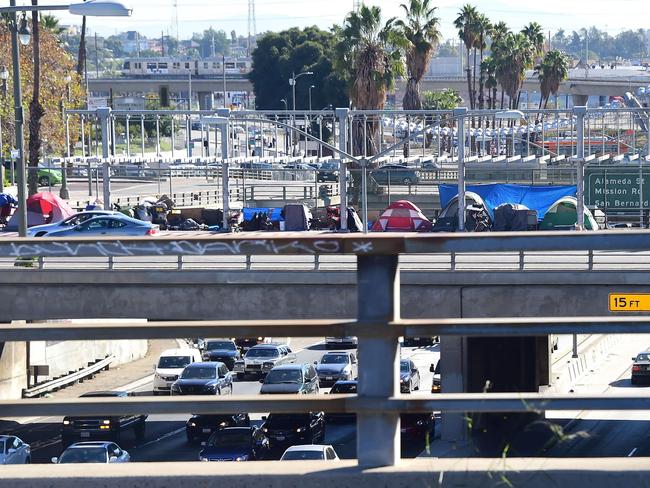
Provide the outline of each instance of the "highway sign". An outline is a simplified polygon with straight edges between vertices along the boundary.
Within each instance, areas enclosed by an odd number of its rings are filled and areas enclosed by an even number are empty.
[[[650,294],[637,294],[625,293],[617,294],[613,293],[609,295],[609,312],[645,312],[650,311]]]
[[[650,168],[644,170],[641,177],[638,166],[626,168],[604,168],[594,167],[585,169],[585,204],[589,207],[596,207],[603,209],[620,210],[646,208],[650,208]]]

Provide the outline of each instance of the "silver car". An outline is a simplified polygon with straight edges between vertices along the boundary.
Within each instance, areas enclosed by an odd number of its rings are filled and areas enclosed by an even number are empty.
[[[15,464],[27,464],[31,462],[31,453],[29,444],[24,443],[21,439],[15,436],[7,435],[0,435],[0,465]]]
[[[118,214],[118,212],[103,210],[91,210],[77,213],[58,222],[30,227],[27,231],[27,237],[42,237],[48,235],[52,232],[67,230],[80,224],[93,217]]]
[[[116,443],[108,441],[88,441],[86,442],[79,442],[70,446],[62,453],[60,457],[53,457],[52,462],[58,464],[87,463],[99,463],[103,464],[112,463],[121,463],[130,462],[130,456],[128,452],[120,448]]]
[[[73,227],[63,230],[48,233],[48,237],[97,237],[106,235],[133,236],[156,235],[159,231],[159,226],[147,222],[134,219],[119,213],[112,215],[100,215],[87,220]]]

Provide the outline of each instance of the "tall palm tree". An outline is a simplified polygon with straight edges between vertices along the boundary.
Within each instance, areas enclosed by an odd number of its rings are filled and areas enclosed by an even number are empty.
[[[501,21],[494,24],[491,34],[491,38],[492,42],[491,46],[492,56],[492,61],[494,64],[494,75],[497,81],[501,86],[501,101],[500,106],[502,110],[504,107],[505,91],[501,82],[501,80],[507,67],[503,65],[502,60],[498,57],[499,48],[505,37],[510,31],[508,26],[505,22]],[[493,98],[493,108],[496,108],[496,95]]]
[[[487,38],[491,35],[493,27],[491,22],[487,16],[483,14],[480,14],[477,20],[477,25],[478,35],[475,47],[480,50],[479,79],[479,88],[478,99],[479,109],[484,109],[484,72],[482,68],[484,52],[487,47]]]
[[[59,19],[54,16],[46,14],[42,14],[40,18],[41,27],[45,30],[50,32],[56,37],[60,36],[65,30],[64,28],[60,26]]]
[[[403,108],[409,110],[418,110],[422,108],[422,104],[420,96],[420,83],[428,68],[430,60],[441,38],[439,27],[439,18],[435,16],[437,8],[430,5],[430,0],[411,0],[408,5],[402,4],[400,8],[404,10],[406,21],[398,20],[396,24],[407,42],[406,53],[406,63],[408,79],[405,94],[403,100]]]
[[[493,46],[493,56],[497,61],[496,75],[499,82],[510,99],[509,108],[517,108],[518,102],[518,95],[523,84],[526,69],[532,67],[534,55],[534,49],[527,36],[521,33],[508,33],[497,46]]]
[[[82,23],[80,35],[80,41],[77,59],[76,71],[79,76],[82,77],[85,71],[86,57],[86,20],[86,16],[82,16]],[[83,0],[84,2],[87,0]]]
[[[522,29],[521,32],[523,34],[527,37],[533,47],[535,56],[542,56],[544,50],[545,38],[542,27],[539,23],[535,22],[531,22]]]
[[[353,108],[360,109],[380,110],[384,108],[387,93],[394,86],[395,78],[404,75],[403,52],[407,44],[399,29],[395,28],[395,18],[382,22],[380,7],[362,5],[359,9],[348,14],[342,27],[335,30],[336,38],[334,67],[347,82],[350,101]],[[378,152],[376,137],[379,127],[379,121],[371,117],[366,120],[354,119],[352,127],[352,150],[355,155],[372,155]],[[359,201],[360,187],[360,172],[352,172],[353,186],[351,193],[351,199],[353,204]]]
[[[491,55],[482,61],[481,66],[481,71],[486,75],[485,87],[488,91],[488,100],[487,109],[496,109],[496,103],[498,84],[496,76],[496,61]]]
[[[546,53],[540,65],[536,67],[535,71],[540,82],[540,89],[541,95],[539,104],[539,108],[542,108],[542,101],[544,109],[546,109],[551,95],[555,95],[559,89],[560,84],[568,78],[570,62],[568,56],[564,53],[558,50],[551,50]]]
[[[40,51],[40,30],[39,15],[37,11],[32,11],[33,64],[33,90],[32,99],[29,105],[29,154],[28,165],[31,170],[28,174],[28,191],[30,196],[38,192],[38,177],[36,168],[38,167],[41,149],[41,133],[42,119],[45,114],[45,110],[41,102],[41,74]],[[38,0],[32,0],[31,4],[35,6],[38,4]]]
[[[510,30],[507,24],[503,21],[500,21],[493,25],[491,32],[491,39],[493,43],[497,42],[498,43]]]
[[[476,20],[479,14],[475,7],[469,4],[465,4],[460,10],[457,17],[454,22],[454,26],[458,31],[459,37],[463,42],[465,46],[467,55],[467,66],[466,70],[469,96],[470,100],[470,108],[474,110],[475,93],[472,88],[472,69],[470,65],[470,51],[475,47],[477,40]],[[475,69],[474,71],[474,79],[475,77]]]

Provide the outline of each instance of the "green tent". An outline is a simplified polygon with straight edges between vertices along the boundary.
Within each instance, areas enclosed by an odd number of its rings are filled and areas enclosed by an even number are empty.
[[[557,230],[569,227],[574,227],[577,221],[577,200],[575,197],[565,196],[556,201],[548,210],[539,226],[539,230]],[[598,230],[598,225],[589,209],[584,207],[584,225],[586,230]]]

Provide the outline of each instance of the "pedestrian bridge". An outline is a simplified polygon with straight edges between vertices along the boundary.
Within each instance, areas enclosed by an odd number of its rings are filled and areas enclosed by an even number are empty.
[[[635,273],[613,270],[594,271],[595,256],[611,251],[636,253],[650,249],[650,234],[642,231],[383,235],[308,233],[210,235],[193,238],[55,239],[0,239],[0,256],[13,259],[65,258],[79,260],[90,258],[209,256],[357,256],[353,278],[335,274],[315,292],[303,282],[328,272],[310,269],[300,281],[279,288],[269,276],[244,271],[240,283],[230,281],[234,275],[219,270],[137,269],[94,271],[92,280],[88,270],[0,269],[0,289],[16,303],[3,307],[3,322],[16,319],[146,317],[153,321],[105,325],[94,323],[0,325],[0,341],[125,339],[252,335],[301,337],[355,335],[359,337],[359,395],[316,397],[261,396],[211,399],[200,397],[153,399],[140,397],[104,402],[98,399],[0,401],[0,412],[11,417],[142,413],[301,412],[318,410],[357,413],[358,463],[345,462],[335,466],[315,463],[256,465],[259,469],[229,465],[106,466],[89,473],[80,467],[21,467],[20,471],[3,470],[3,477],[16,486],[69,486],[73,478],[80,484],[164,486],[186,482],[205,487],[219,479],[226,485],[250,486],[264,484],[287,486],[320,486],[335,479],[337,486],[365,485],[412,486],[421,484],[490,486],[507,480],[515,485],[544,486],[587,480],[593,486],[637,483],[650,469],[636,460],[435,460],[399,461],[399,412],[443,411],[448,436],[463,435],[465,412],[528,414],[545,410],[642,410],[650,406],[646,396],[570,395],[539,393],[539,387],[548,377],[548,334],[637,333],[650,331],[650,323],[645,316],[619,317],[606,312],[607,291],[642,291],[647,283]],[[451,269],[427,288],[415,288],[439,271],[417,275],[400,272],[400,256],[476,253],[587,253],[586,267],[571,282],[564,270],[541,272],[522,268],[503,274],[491,269],[474,272],[474,284]],[[398,371],[399,355],[398,336],[435,336],[443,337],[443,393],[424,398],[399,395]],[[257,300],[236,316],[237,295],[257,288]],[[495,354],[485,336],[502,338],[498,359]],[[328,288],[342,291],[319,304],[318,295]],[[481,393],[477,386],[491,380],[495,392]],[[313,310],[300,309],[301,303],[317,304]],[[526,276],[535,276],[539,282],[525,284]],[[480,364],[465,359],[469,356],[481,358]],[[577,304],[591,303],[589,310]],[[502,303],[491,303],[500,295]]]

